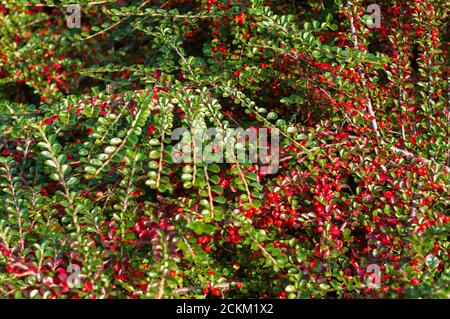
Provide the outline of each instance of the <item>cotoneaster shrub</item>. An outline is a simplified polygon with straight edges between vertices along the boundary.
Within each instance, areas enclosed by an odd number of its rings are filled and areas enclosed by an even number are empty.
[[[380,29],[367,27],[366,1],[275,1],[219,0],[197,1],[140,1],[82,2],[82,29],[67,29],[63,8],[48,2],[7,1],[0,4],[0,186],[0,294],[7,298],[324,298],[449,297],[448,242],[450,199],[448,48],[448,20],[444,0],[379,2],[383,18]],[[280,147],[266,146],[280,153],[280,169],[274,174],[263,174],[257,163],[173,163],[171,134],[175,128],[191,128],[192,123],[221,130],[231,127],[279,129]],[[369,265],[379,265],[381,274],[379,290],[368,286]]]

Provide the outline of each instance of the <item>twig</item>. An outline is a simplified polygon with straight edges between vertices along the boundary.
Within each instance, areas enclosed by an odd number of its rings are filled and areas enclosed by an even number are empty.
[[[88,40],[106,32],[114,28],[120,24],[124,21],[130,16],[128,15],[127,15],[115,23],[104,29],[96,33],[85,38],[84,40]],[[139,9],[145,6],[151,0],[147,0],[138,6]]]
[[[373,110],[372,103],[370,96],[368,92],[366,92],[365,96],[367,100],[367,110],[371,118],[370,120],[372,128],[377,138],[381,136],[379,131],[377,122],[375,116],[375,114]],[[418,156],[408,151],[402,149],[396,148],[398,147],[387,145],[389,144],[381,140],[381,144],[385,145],[395,152],[400,153],[410,157],[418,158]],[[355,27],[354,22],[353,15],[351,15],[350,20],[350,28],[353,38],[353,43],[356,50],[358,47],[358,41]],[[366,81],[365,74],[361,69],[360,72],[361,78],[365,87],[366,85]],[[423,162],[427,163],[431,163],[435,161],[426,158],[422,158]],[[350,4],[348,0],[347,0],[345,6],[350,12]],[[446,166],[447,169],[450,169],[450,167]]]
[[[80,5],[88,6],[104,4],[108,3],[112,3],[115,1],[113,0],[102,0],[100,1],[96,1],[85,3],[81,3]],[[65,5],[44,4],[38,4],[32,3],[28,5],[30,6],[39,7],[56,7],[67,6]]]
[[[391,149],[395,152],[400,153],[408,157],[411,157],[422,160],[424,163],[429,164],[440,164],[434,160],[422,157],[408,151],[398,148],[394,146],[390,146]],[[381,143],[387,145],[387,142],[383,141],[381,141]],[[449,170],[450,170],[450,167],[448,166],[444,166]]]
[[[371,125],[376,136],[380,138],[380,133],[379,131],[377,122],[375,117],[375,113],[373,109],[372,102],[370,96],[368,92],[365,93],[365,98],[367,99],[367,103],[366,107],[369,114],[371,118],[370,119]],[[353,39],[353,44],[355,49],[358,49],[358,40],[356,32],[356,28],[355,28],[353,15],[351,12],[350,21],[350,29]],[[363,85],[366,87],[366,79],[364,71],[360,69],[359,71]],[[349,0],[347,0],[346,3],[345,7],[346,7],[349,12],[350,10],[350,5]]]

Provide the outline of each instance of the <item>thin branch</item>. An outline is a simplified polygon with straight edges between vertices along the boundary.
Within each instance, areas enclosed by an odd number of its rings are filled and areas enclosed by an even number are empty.
[[[397,153],[400,153],[406,156],[407,157],[412,157],[416,159],[420,159],[422,161],[427,164],[439,164],[438,162],[432,159],[425,158],[410,152],[409,151],[398,148],[397,147],[388,145],[387,142],[383,141],[380,142],[385,145],[390,146],[391,150]],[[450,170],[450,167],[443,165],[449,170]]]
[[[117,13],[111,12],[111,15],[118,16],[123,16],[127,17],[132,16],[136,16],[143,17],[141,16],[148,17],[167,17],[181,19],[203,19],[220,18],[220,16],[216,15],[190,15],[178,14],[158,13]]]
[[[84,40],[88,40],[106,32],[116,27],[126,20],[129,16],[127,15],[115,23],[104,29],[96,33],[85,38]],[[150,2],[150,0],[147,0],[138,6],[139,9],[145,6],[146,4]]]
[[[371,118],[370,120],[372,128],[376,136],[379,137],[381,136],[373,109],[372,102],[370,96],[368,92],[366,92],[365,96],[367,100],[367,110]],[[408,151],[398,148],[394,146],[388,145],[389,144],[381,140],[381,144],[388,146],[392,151],[411,157],[418,158],[420,157]],[[354,49],[358,49],[358,40],[354,23],[354,19],[351,13],[350,22],[350,30],[352,34],[353,40]],[[366,87],[366,79],[364,71],[360,70],[361,77],[364,87]],[[426,164],[431,163],[436,161],[425,158],[421,158]],[[345,6],[350,12],[350,2],[347,0]],[[446,168],[450,169],[447,165]]]
[[[95,1],[86,3],[82,3],[79,5],[87,6],[99,5],[103,4],[112,3],[116,2],[113,0],[102,0],[100,1]],[[45,4],[35,4],[33,3],[28,5],[35,7],[58,7],[65,6],[67,5],[63,5]]]
[[[370,96],[368,92],[366,92],[365,95],[367,102],[366,108],[370,116],[370,122],[373,130],[377,137],[381,136],[379,131],[378,126],[373,108],[372,102]],[[358,38],[356,32],[356,28],[355,28],[353,15],[351,12],[350,21],[350,29],[353,39],[353,44],[355,49],[358,49]],[[365,86],[366,88],[366,79],[364,71],[361,68],[359,71],[364,88]],[[349,12],[350,10],[350,4],[349,0],[347,0],[346,3],[345,7],[346,7]]]

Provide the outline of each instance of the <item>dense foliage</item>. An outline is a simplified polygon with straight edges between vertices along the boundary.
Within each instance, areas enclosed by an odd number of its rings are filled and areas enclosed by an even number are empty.
[[[448,57],[449,29],[447,0],[378,0],[382,16],[380,28],[374,28],[366,8],[371,1],[153,0],[81,1],[81,29],[67,27],[64,5],[73,1],[7,1],[0,2],[0,296],[6,298],[226,298],[246,297],[307,298],[449,297],[450,163]],[[224,130],[230,127],[279,129],[279,147],[265,146],[280,154],[280,168],[273,174],[261,172],[261,163],[175,163],[171,155],[174,145],[170,138],[175,127],[193,130],[192,124]],[[369,265],[380,266],[380,287],[369,286]]]

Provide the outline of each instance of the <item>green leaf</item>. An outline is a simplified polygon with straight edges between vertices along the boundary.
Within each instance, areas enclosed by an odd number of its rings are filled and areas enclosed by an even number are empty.
[[[119,138],[113,138],[112,140],[111,138],[110,144],[115,145],[119,144],[123,141]]]
[[[220,182],[220,177],[217,175],[214,175],[210,176],[210,181],[215,184],[219,184]]]
[[[57,165],[54,161],[49,159],[50,160],[46,160],[45,163],[47,165],[51,167],[56,168],[57,166]]]
[[[111,146],[109,146],[105,148],[105,153],[109,154],[115,152],[116,148],[117,147]]]
[[[225,204],[227,202],[226,198],[222,196],[217,196],[219,197],[215,197],[214,200],[216,202],[220,204]]]
[[[188,227],[192,229],[196,234],[212,234],[215,229],[215,228],[213,225],[204,223],[205,222],[198,221],[196,222],[195,222],[188,224]]]
[[[43,157],[47,158],[51,158],[53,156],[51,152],[47,151],[43,151],[40,153]]]
[[[85,172],[92,174],[95,174],[97,170],[95,167],[91,166],[87,166],[84,168]]]
[[[294,287],[296,286],[291,285],[287,285],[289,286],[286,286],[285,291],[288,293],[293,293],[297,291],[298,290]]]
[[[218,173],[220,172],[220,167],[216,164],[212,164],[208,166],[208,170],[212,172],[217,174]]]

